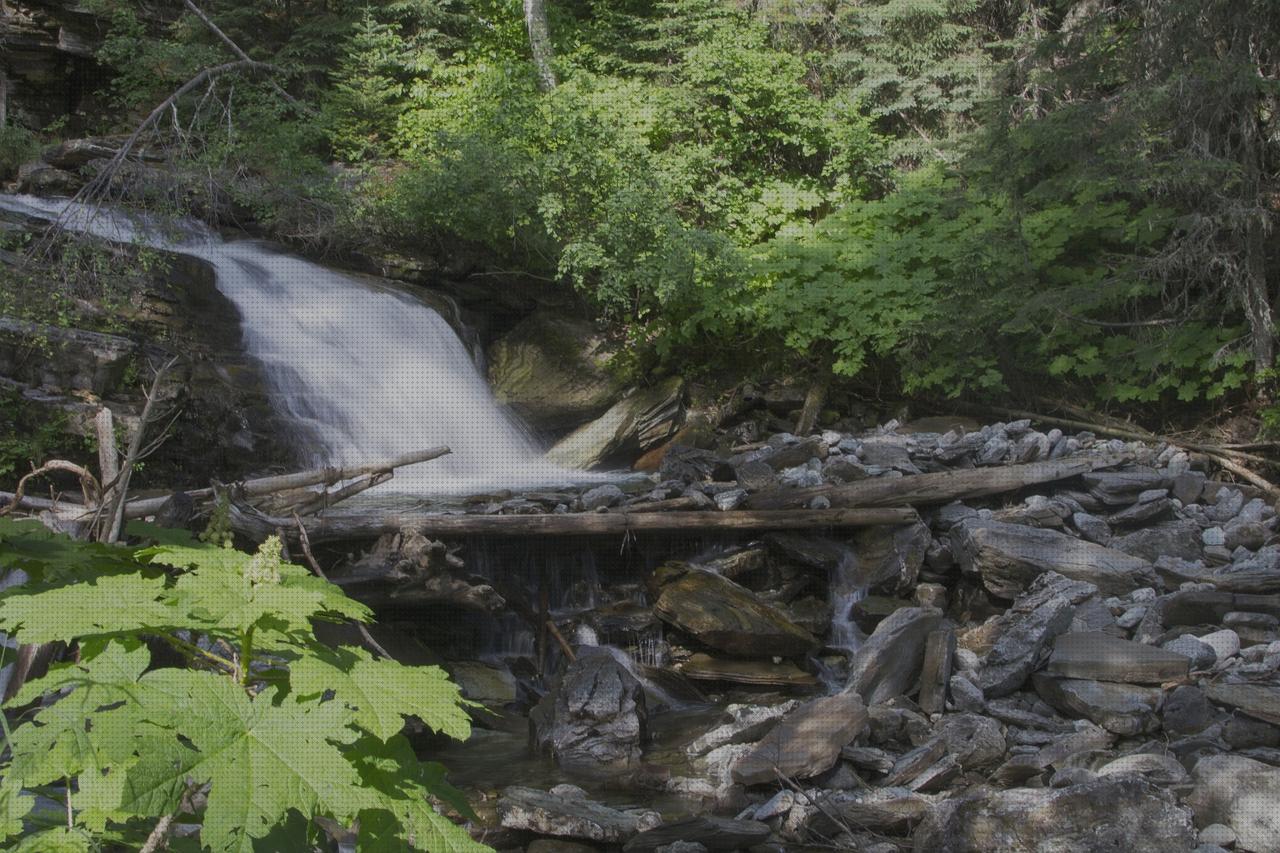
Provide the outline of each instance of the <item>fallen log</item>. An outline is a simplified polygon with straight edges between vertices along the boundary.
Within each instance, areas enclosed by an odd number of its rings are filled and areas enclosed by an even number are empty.
[[[758,493],[747,499],[746,507],[756,510],[775,510],[806,505],[817,496],[827,497],[833,506],[868,508],[872,507],[929,505],[1013,491],[1029,486],[1066,479],[1096,470],[1121,464],[1132,458],[1128,453],[1079,455],[1054,460],[1017,465],[970,469],[905,476],[900,478],[877,478],[836,485],[830,484],[806,488],[781,488]]]
[[[407,453],[379,463],[342,467],[329,467],[247,480],[238,485],[240,493],[247,498],[316,485],[332,485],[338,482],[366,476],[375,477],[401,467],[433,460],[451,452],[448,447],[436,447],[425,450]],[[129,519],[141,518],[155,513],[170,498],[166,496],[132,501],[125,505],[125,517]],[[188,495],[196,501],[214,498],[214,488],[187,491]],[[330,497],[331,502],[336,499],[341,490]],[[362,491],[370,485],[366,485],[354,491]]]
[[[910,524],[919,520],[915,510],[907,507],[886,507],[866,509],[751,511],[722,511],[591,513],[531,515],[450,515],[423,513],[394,513],[375,516],[332,515],[303,519],[310,542],[365,539],[409,528],[429,537],[470,536],[571,536],[747,530],[821,529]],[[293,520],[268,517],[242,504],[232,503],[229,521],[234,531],[258,542],[275,533],[278,527],[293,527]]]

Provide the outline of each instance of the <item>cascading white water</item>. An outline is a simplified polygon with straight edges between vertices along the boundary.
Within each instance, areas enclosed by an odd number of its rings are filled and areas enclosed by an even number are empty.
[[[854,577],[858,559],[851,548],[845,548],[830,580],[830,599],[832,607],[832,615],[828,647],[851,653],[858,649],[865,637],[852,618],[852,608],[866,597],[867,591],[866,587],[858,585]]]
[[[497,403],[462,342],[443,316],[410,294],[331,270],[256,240],[224,241],[215,231],[196,223],[184,223],[179,234],[113,210],[91,211],[63,200],[0,194],[0,208],[45,219],[62,219],[66,226],[117,241],[145,244],[202,258],[214,268],[217,287],[240,311],[246,351],[263,365],[277,410],[296,427],[307,461],[317,464],[356,464],[373,462],[438,445],[450,446],[451,455],[399,471],[386,489],[423,494],[458,494],[496,488],[516,488],[594,479],[551,464],[521,424]]]

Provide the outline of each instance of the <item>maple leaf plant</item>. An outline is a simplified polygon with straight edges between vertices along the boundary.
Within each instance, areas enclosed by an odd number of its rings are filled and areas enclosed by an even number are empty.
[[[313,633],[314,621],[370,621],[372,613],[337,587],[282,559],[280,541],[269,538],[254,555],[198,543],[182,533],[139,525],[131,528],[144,545],[114,546],[73,541],[33,523],[0,519],[0,571],[9,570],[10,586],[0,592],[0,627],[16,644],[66,642],[74,653],[9,700],[0,773],[0,846],[20,851],[154,850],[164,841],[172,850],[309,850],[325,840],[323,826],[353,829],[360,850],[487,851],[439,810],[447,806],[469,818],[467,803],[444,779],[444,767],[419,760],[402,732],[406,717],[415,716],[436,732],[464,740],[470,732],[465,700],[439,667],[409,667],[353,647],[324,645]],[[180,653],[185,666],[153,659],[152,649],[160,641]]]

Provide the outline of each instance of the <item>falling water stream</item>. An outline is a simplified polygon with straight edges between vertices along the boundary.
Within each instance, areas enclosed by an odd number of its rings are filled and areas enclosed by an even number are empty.
[[[346,275],[295,256],[259,240],[229,240],[195,221],[162,226],[111,209],[91,209],[65,200],[0,194],[1,209],[44,219],[59,219],[67,227],[121,242],[143,244],[201,258],[214,268],[217,288],[239,309],[246,351],[262,365],[275,408],[291,426],[307,463],[337,465],[364,464],[439,445],[450,446],[451,455],[398,471],[395,478],[379,490],[431,495],[458,494],[501,488],[525,488],[593,479],[550,463],[527,430],[497,402],[463,342],[442,315],[409,292],[366,278]]]

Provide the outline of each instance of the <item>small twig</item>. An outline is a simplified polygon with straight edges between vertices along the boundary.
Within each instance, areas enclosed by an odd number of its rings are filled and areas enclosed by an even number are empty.
[[[330,582],[327,576],[316,559],[311,549],[308,534],[300,516],[295,512],[293,516],[299,531],[299,542],[305,558],[314,572],[323,580]],[[376,641],[363,623],[355,622],[362,637],[375,652],[388,659],[394,658],[381,644]]]
[[[569,661],[572,662],[576,661],[576,655],[575,653],[555,624],[553,620],[548,619],[546,625],[552,635],[558,642]]]
[[[826,806],[803,790],[796,782],[788,777],[775,766],[774,770],[780,780],[787,787],[806,800],[845,832],[852,836],[855,832],[844,819],[828,810]]]
[[[147,838],[139,853],[156,853],[166,841],[177,813],[161,817]]]

